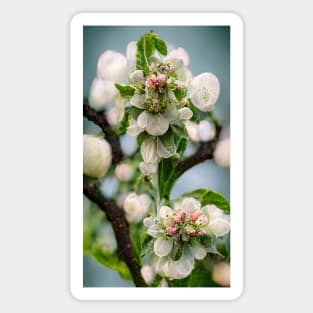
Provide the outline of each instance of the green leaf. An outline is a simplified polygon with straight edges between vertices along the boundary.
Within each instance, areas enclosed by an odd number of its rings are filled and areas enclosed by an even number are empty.
[[[175,170],[174,172],[175,166],[175,162],[173,158],[170,158],[166,159],[161,159],[160,163],[159,164],[159,169],[158,173],[159,181],[160,199],[169,199],[170,192],[175,182],[176,177],[175,176]]]
[[[230,214],[230,206],[228,202],[225,198],[224,196],[217,192],[211,190],[203,189],[198,189],[188,193],[184,193],[183,197],[192,197],[199,200],[200,201],[202,206],[213,204],[217,207],[224,211],[226,214]]]
[[[212,280],[212,276],[211,272],[204,269],[198,268],[196,268],[191,274],[188,281],[188,287],[216,287],[220,286],[218,285]]]
[[[93,258],[103,265],[118,272],[121,276],[123,278],[129,280],[133,279],[132,278],[131,274],[127,266],[124,262],[120,260],[116,254],[106,254],[102,251],[101,246],[95,244],[92,249],[92,254]]]
[[[126,112],[125,112],[124,116],[122,120],[119,125],[119,126],[116,131],[116,134],[119,136],[125,134],[129,125],[130,119],[130,114]]]
[[[143,70],[147,75],[149,72],[149,62],[154,52],[155,48],[154,34],[150,33],[147,33],[137,41],[136,63],[136,69]]]
[[[174,93],[177,100],[180,101],[185,97],[186,97],[187,93],[187,88],[184,87],[180,87],[176,89],[172,92]]]
[[[154,37],[155,47],[158,52],[163,55],[167,55],[167,46],[165,42],[161,39],[158,37]]]
[[[133,86],[127,85],[121,85],[117,83],[116,82],[115,87],[119,90],[121,97],[126,98],[130,98],[134,95],[135,91],[135,88],[131,87]]]
[[[197,123],[200,121],[200,114],[199,110],[195,107],[190,98],[188,100],[188,106],[191,110],[193,112],[193,116],[191,117],[191,121],[193,121]]]
[[[141,263],[141,257],[140,259],[141,253],[141,248],[142,250],[141,243],[141,239],[142,235],[145,231],[143,223],[131,223],[130,226],[130,236],[134,251],[138,261],[140,265]]]
[[[177,152],[180,156],[181,157],[182,157],[187,147],[187,139],[183,137],[179,137],[178,141],[177,142]]]

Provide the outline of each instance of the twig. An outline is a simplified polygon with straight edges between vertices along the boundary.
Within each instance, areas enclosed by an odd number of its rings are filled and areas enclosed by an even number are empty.
[[[102,130],[105,135],[106,140],[109,142],[112,148],[112,163],[115,164],[120,162],[123,158],[123,153],[120,145],[119,138],[111,127],[108,123],[104,113],[103,111],[98,112],[91,108],[88,104],[87,100],[84,100],[83,109],[84,116],[89,120],[93,122],[99,126]]]
[[[134,282],[137,287],[145,287],[147,286],[141,275],[140,267],[134,253],[131,241],[129,235],[129,227],[123,213],[116,203],[113,199],[108,199],[104,198],[95,182],[87,182],[84,178],[84,194],[92,201],[98,205],[101,210],[105,213],[108,219],[111,223],[117,240],[118,248],[118,253],[120,257],[124,260],[128,267],[132,275]]]

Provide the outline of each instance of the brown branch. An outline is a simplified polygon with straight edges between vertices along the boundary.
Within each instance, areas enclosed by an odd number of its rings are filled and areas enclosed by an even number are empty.
[[[189,169],[196,165],[213,158],[215,148],[217,141],[218,141],[221,130],[221,126],[216,122],[215,121],[216,133],[215,138],[212,140],[201,144],[197,151],[192,155],[185,159],[181,161],[177,164],[175,169],[176,177],[177,178],[179,177]]]
[[[113,199],[108,199],[104,198],[99,189],[96,183],[92,182],[87,182],[84,178],[84,194],[92,201],[98,205],[101,210],[105,213],[108,219],[111,223],[117,240],[118,248],[118,253],[121,259],[125,261],[132,275],[134,282],[137,287],[145,287],[147,286],[141,275],[140,267],[134,253],[131,241],[129,235],[129,227],[122,210],[118,207]]]
[[[123,158],[123,153],[120,145],[119,138],[116,134],[112,129],[107,120],[103,111],[99,112],[96,111],[89,106],[86,100],[84,100],[83,109],[84,116],[89,120],[93,122],[99,126],[102,130],[105,135],[106,140],[109,142],[112,148],[112,163],[115,164],[120,162]]]

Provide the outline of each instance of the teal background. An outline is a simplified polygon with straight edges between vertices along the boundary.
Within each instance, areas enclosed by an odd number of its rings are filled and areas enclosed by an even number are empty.
[[[224,126],[228,126],[230,121],[230,30],[228,26],[124,26],[85,26],[83,48],[84,56],[83,60],[84,82],[83,92],[84,96],[88,96],[90,86],[93,79],[96,75],[96,69],[99,56],[106,50],[114,50],[126,55],[126,49],[128,42],[137,40],[146,32],[153,30],[163,39],[177,47],[183,47],[189,54],[189,68],[195,76],[203,72],[212,72],[218,77],[221,87],[221,92],[216,107],[215,113]],[[206,161],[190,170],[180,177],[176,183],[172,192],[172,199],[185,192],[198,188],[205,188],[212,189],[221,193],[230,201],[230,177],[229,168],[218,167],[213,161]],[[111,287],[132,286],[132,282],[122,280],[117,273],[100,265],[88,257],[84,257],[84,287]],[[98,129],[84,119],[84,132],[92,132]],[[123,137],[123,144],[126,146],[132,139]]]

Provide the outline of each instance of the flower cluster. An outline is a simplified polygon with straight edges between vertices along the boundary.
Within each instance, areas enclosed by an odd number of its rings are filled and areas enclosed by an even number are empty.
[[[167,206],[162,206],[157,217],[149,217],[144,219],[144,224],[147,228],[147,233],[154,238],[154,243],[153,247],[154,255],[154,264],[156,272],[171,279],[181,279],[188,276],[193,269],[195,259],[200,260],[204,259],[210,249],[202,244],[204,236],[212,238],[222,237],[230,231],[229,216],[214,205],[207,205],[202,208],[199,201],[190,197],[186,197],[180,202],[176,202],[173,209]]]

